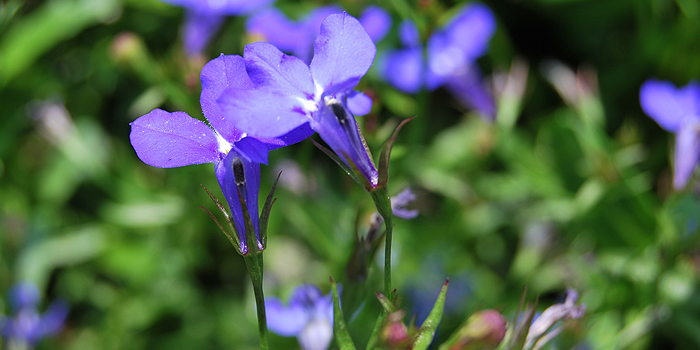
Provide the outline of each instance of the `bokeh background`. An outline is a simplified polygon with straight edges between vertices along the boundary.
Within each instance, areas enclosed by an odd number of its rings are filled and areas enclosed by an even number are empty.
[[[529,300],[538,296],[541,308],[562,300],[566,287],[576,288],[587,307],[586,316],[550,348],[609,349],[700,349],[700,293],[698,289],[700,209],[696,180],[680,193],[671,190],[672,137],[640,111],[639,86],[651,76],[684,85],[700,75],[700,4],[695,0],[485,0],[499,22],[488,53],[477,62],[494,88],[500,112],[494,124],[462,108],[446,90],[407,96],[383,82],[373,69],[360,86],[375,99],[372,113],[359,119],[374,155],[401,119],[418,114],[403,130],[393,150],[389,191],[393,195],[410,186],[419,197],[413,205],[421,214],[410,222],[397,219],[394,237],[394,277],[403,308],[424,318],[446,277],[451,279],[445,315],[436,337],[443,340],[473,311],[494,307],[511,318],[525,287]],[[216,210],[200,184],[221,195],[210,164],[165,170],[142,164],[129,143],[130,122],[155,108],[186,112],[200,120],[198,73],[203,63],[221,53],[238,55],[252,38],[245,31],[245,17],[229,17],[206,50],[205,61],[188,60],[182,52],[183,9],[154,0],[3,0],[0,9],[0,286],[3,314],[10,315],[6,293],[18,281],[33,281],[45,297],[41,307],[60,297],[72,306],[63,331],[39,344],[38,349],[255,349],[258,345],[253,295],[243,261],[201,207]],[[286,298],[299,283],[314,283],[327,293],[331,274],[341,281],[356,233],[365,232],[374,207],[368,194],[308,141],[270,153],[270,166],[262,168],[262,193],[268,190],[280,170],[284,171],[270,222],[265,281],[266,294]],[[390,0],[376,2],[349,0],[338,3],[354,16],[372,2],[385,8],[395,20],[391,32],[378,46],[379,53],[398,46],[397,23],[410,12],[433,28],[445,22],[463,2]],[[349,327],[358,344],[366,342],[380,305],[371,297]],[[327,2],[279,0],[275,5],[294,19]],[[381,290],[381,253],[370,275],[369,290]],[[271,336],[273,349],[297,348],[296,339]]]

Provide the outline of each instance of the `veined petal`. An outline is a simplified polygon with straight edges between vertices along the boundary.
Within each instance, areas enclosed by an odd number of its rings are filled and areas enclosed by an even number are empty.
[[[246,46],[244,50],[244,56],[246,68],[250,78],[257,87],[259,89],[280,94],[293,95],[299,98],[303,98],[313,100],[316,89],[308,65],[298,58],[284,54],[272,44],[261,42],[256,42]]]
[[[202,91],[200,97],[200,101],[203,113],[214,129],[223,137],[230,142],[237,142],[242,136],[242,132],[238,130],[228,121],[216,100],[221,96],[223,92],[229,88],[251,89],[255,86],[248,76],[242,56],[232,55],[222,55],[210,61],[204,66],[201,72],[201,79]]]
[[[359,20],[363,27],[375,43],[383,39],[389,30],[392,22],[391,17],[383,8],[375,5],[370,5],[365,8],[360,16]]]
[[[425,74],[425,69],[422,51],[419,47],[411,48],[389,52],[382,58],[380,66],[380,73],[387,82],[399,90],[408,93],[416,93],[423,87]]]
[[[496,21],[492,12],[487,6],[480,4],[472,4],[465,7],[448,25],[445,29],[445,32],[449,38],[450,42],[461,49],[463,55],[468,61],[472,61],[486,53],[489,42],[495,31],[496,27]]]
[[[314,82],[326,90],[337,83],[360,78],[366,74],[370,67],[376,54],[376,47],[367,33],[358,21],[347,13],[330,15],[322,23],[320,33],[314,44],[314,56],[310,66]]]
[[[309,121],[309,117],[304,109],[303,103],[295,96],[288,95],[283,93],[260,90],[237,89],[233,88],[223,93],[218,102],[231,123],[240,130],[245,130],[248,135],[257,138],[276,138],[288,134]]]
[[[283,336],[295,336],[300,333],[308,321],[308,316],[303,306],[298,304],[293,304],[289,306],[284,306],[282,302],[277,298],[273,297],[265,297],[265,308],[268,328],[273,332]]]
[[[658,123],[664,129],[671,132],[678,132],[682,122],[686,118],[692,116],[700,117],[700,84],[693,82],[682,88],[676,88],[674,84],[670,82],[651,79],[645,82],[640,89],[640,101],[643,111]]]
[[[215,12],[194,10],[195,9],[186,11],[185,18],[185,22],[183,30],[183,41],[185,53],[190,56],[202,53],[209,43],[214,34],[216,33],[223,23],[225,18],[223,14]]]
[[[700,156],[700,122],[696,120],[685,119],[679,129],[676,136],[675,153],[675,160],[673,184],[676,190],[681,190],[686,184],[692,175]]]
[[[156,167],[169,168],[195,164],[212,163],[218,160],[223,152],[221,148],[227,146],[220,144],[215,132],[203,122],[193,118],[182,112],[169,113],[160,109],[156,109],[131,123],[130,141],[139,158],[145,163]]]
[[[288,18],[279,10],[273,8],[268,10],[260,12],[250,17],[246,24],[246,30],[251,34],[257,36],[262,36],[261,41],[265,41],[271,43],[282,51],[290,53],[295,53],[304,49],[310,49],[309,39],[306,28],[292,21]]]

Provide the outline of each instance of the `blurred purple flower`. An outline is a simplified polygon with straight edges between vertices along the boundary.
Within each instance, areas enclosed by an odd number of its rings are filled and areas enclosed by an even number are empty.
[[[230,87],[219,99],[222,108],[230,118],[231,123],[241,130],[245,130],[248,136],[259,138],[274,138],[287,133],[304,124],[309,124],[348,167],[355,168],[371,187],[377,187],[378,174],[365,146],[353,114],[361,115],[370,112],[372,102],[369,97],[353,89],[370,68],[376,53],[376,47],[356,18],[344,13],[330,15],[322,23],[320,33],[314,43],[314,56],[309,66],[299,58],[286,55],[270,43],[258,42],[247,45],[244,51],[245,67],[256,88]]]
[[[67,316],[68,312],[68,306],[64,302],[58,301],[53,301],[44,314],[39,314],[37,308],[40,298],[40,294],[37,288],[33,284],[27,283],[19,283],[11,289],[9,297],[10,304],[15,313],[13,318],[0,317],[0,322],[2,333],[7,339],[8,343],[19,345],[27,345],[32,346],[45,337],[53,335],[60,331]]]
[[[307,350],[326,350],[333,337],[333,307],[332,292],[324,296],[316,286],[307,284],[297,287],[293,292],[287,307],[276,297],[266,297],[266,304],[267,325],[271,331],[283,336],[296,336],[302,349]]]
[[[202,90],[200,101],[203,112],[210,125],[189,116],[183,112],[169,113],[158,108],[131,123],[132,128],[130,136],[131,143],[140,159],[145,163],[157,167],[166,168],[205,163],[214,163],[216,176],[229,206],[240,241],[240,252],[246,255],[245,225],[239,192],[249,211],[259,246],[263,248],[260,241],[258,219],[258,196],[260,184],[260,164],[267,164],[268,151],[306,139],[312,132],[308,125],[300,124],[276,138],[258,138],[250,137],[232,126],[215,101],[227,88],[250,89],[255,87],[246,73],[244,62],[240,56],[221,56],[204,65],[201,74]]]
[[[313,54],[313,41],[319,34],[322,21],[331,14],[343,14],[343,9],[335,4],[314,9],[302,19],[296,22],[292,21],[277,9],[270,9],[251,16],[247,22],[246,29],[251,35],[276,46],[281,51],[295,55],[306,62],[310,62]],[[387,33],[391,25],[391,18],[387,12],[378,6],[368,6],[360,16],[359,21],[374,42],[380,41]]]
[[[491,94],[486,88],[476,62],[478,58],[486,53],[490,39],[495,31],[496,25],[494,15],[487,6],[479,4],[473,4],[463,8],[446,26],[435,31],[429,38],[427,44],[427,59],[424,58],[418,31],[413,22],[404,21],[399,28],[400,40],[405,48],[389,52],[385,54],[380,65],[380,73],[386,81],[401,91],[408,93],[415,93],[423,89],[433,90],[443,86],[467,107],[475,109],[490,118],[494,118],[496,113],[495,103]]]
[[[187,55],[191,56],[199,54],[204,50],[213,36],[223,23],[226,16],[231,16],[247,14],[265,5],[271,4],[275,0],[161,0],[167,3],[186,8],[185,23],[183,30],[183,38],[184,50]]]
[[[394,215],[403,219],[412,219],[418,216],[419,213],[418,210],[413,209],[413,210],[406,208],[416,199],[416,195],[408,187],[396,195],[391,198],[391,202],[392,210]]]
[[[560,333],[562,329],[561,327],[553,327],[557,322],[572,319],[578,319],[584,316],[586,306],[583,304],[577,306],[575,304],[579,296],[577,291],[571,288],[566,291],[566,298],[564,303],[553,305],[546,309],[538,316],[534,319],[529,329],[526,339],[526,343],[524,349],[531,349],[536,350],[540,348],[550,341]]]
[[[645,81],[640,90],[640,101],[643,111],[658,123],[664,129],[676,134],[675,151],[675,159],[673,185],[676,190],[682,189],[690,178],[698,162],[700,155],[700,84],[694,81],[681,88],[677,88],[671,82],[652,79]]]

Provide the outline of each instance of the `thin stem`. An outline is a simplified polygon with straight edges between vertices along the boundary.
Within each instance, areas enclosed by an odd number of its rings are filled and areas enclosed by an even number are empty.
[[[390,199],[387,193],[386,187],[381,187],[370,192],[375,204],[377,210],[384,220],[386,230],[385,237],[385,271],[384,275],[385,289],[385,295],[390,298],[392,297],[391,276],[391,251],[393,227],[393,213]]]
[[[267,328],[265,308],[265,303],[262,283],[263,279],[263,261],[262,254],[252,254],[252,256],[244,256],[244,259],[248,268],[254,290],[260,339],[261,350],[269,350],[269,345],[267,335]]]

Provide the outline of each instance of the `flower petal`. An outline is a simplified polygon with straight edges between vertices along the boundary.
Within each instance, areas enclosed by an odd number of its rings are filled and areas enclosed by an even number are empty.
[[[268,328],[273,332],[283,336],[294,336],[300,333],[308,321],[308,317],[302,305],[297,304],[293,304],[289,306],[284,306],[282,302],[277,298],[273,297],[265,297],[265,308]]]
[[[212,163],[219,159],[221,153],[215,132],[203,122],[190,117],[184,112],[169,113],[160,109],[156,109],[131,123],[130,141],[139,158],[145,163],[156,167],[169,168],[195,164]]]
[[[373,103],[372,99],[368,96],[360,92],[354,91],[356,90],[352,90],[348,93],[346,103],[348,108],[354,115],[359,116],[365,115],[370,113]]]
[[[388,32],[392,24],[391,16],[381,7],[374,5],[370,5],[365,8],[360,16],[359,21],[370,37],[375,43],[382,40]]]
[[[640,89],[640,101],[643,111],[658,123],[664,129],[671,132],[677,132],[681,126],[681,122],[686,118],[692,116],[700,117],[700,84],[693,82],[682,88],[676,88],[674,84],[670,82],[651,79],[645,82]]]
[[[448,36],[451,43],[461,49],[464,56],[468,61],[472,61],[486,53],[490,40],[494,33],[496,28],[496,21],[492,12],[487,6],[480,4],[473,4],[464,8],[446,27],[445,32]]]
[[[480,73],[475,65],[469,65],[466,70],[462,70],[459,74],[449,77],[446,84],[447,89],[467,108],[475,109],[485,116],[490,120],[494,120],[496,116],[496,107],[495,102],[490,92],[486,87]]]
[[[248,76],[245,66],[243,58],[236,55],[222,55],[207,63],[203,68],[200,76],[202,87],[202,91],[200,97],[200,101],[203,113],[214,129],[223,137],[230,142],[237,142],[242,136],[242,132],[236,129],[227,119],[216,101],[226,89],[230,88],[251,89],[255,86]]]
[[[380,73],[383,77],[383,79],[400,91],[413,94],[417,92],[422,88],[425,71],[422,50],[419,48],[408,48],[403,50],[393,51],[388,53],[382,58],[380,66]]]
[[[296,53],[301,50],[310,50],[308,34],[306,28],[292,21],[288,18],[280,11],[274,8],[256,14],[249,18],[246,24],[246,30],[254,36],[261,36],[261,41],[265,41],[271,43],[282,51],[289,53]],[[310,56],[309,52],[306,56]]]
[[[274,0],[219,0],[215,1],[193,0],[162,0],[165,2],[178,6],[185,7],[189,9],[217,13],[221,15],[238,15],[246,13],[270,3]]]
[[[271,92],[288,95],[293,95],[297,97],[312,100],[316,89],[310,73],[308,65],[298,58],[284,54],[272,44],[261,42],[256,42],[246,46],[244,50],[244,56],[246,68],[249,76],[252,81],[259,89]]]
[[[240,130],[244,130],[250,136],[258,138],[275,138],[289,133],[308,122],[309,118],[303,108],[302,103],[299,98],[282,93],[259,90],[229,89],[219,98],[218,102],[231,123]],[[292,138],[300,135],[292,134]]]
[[[409,20],[405,20],[400,24],[399,31],[399,37],[401,42],[404,46],[413,48],[420,46],[420,35],[418,29],[413,21]]]
[[[202,53],[209,43],[211,39],[224,22],[225,17],[219,13],[206,11],[188,10],[185,15],[185,22],[183,30],[183,44],[185,53],[189,56],[196,55]]]
[[[358,21],[347,13],[330,15],[322,23],[320,33],[314,44],[314,56],[310,66],[314,81],[325,90],[337,83],[360,78],[365,75],[371,66],[376,54],[376,47],[367,33]]]
[[[680,127],[676,136],[675,153],[675,160],[673,185],[676,190],[681,190],[686,184],[692,175],[700,157],[700,140],[699,136],[700,128],[700,123],[696,120],[685,120]]]

